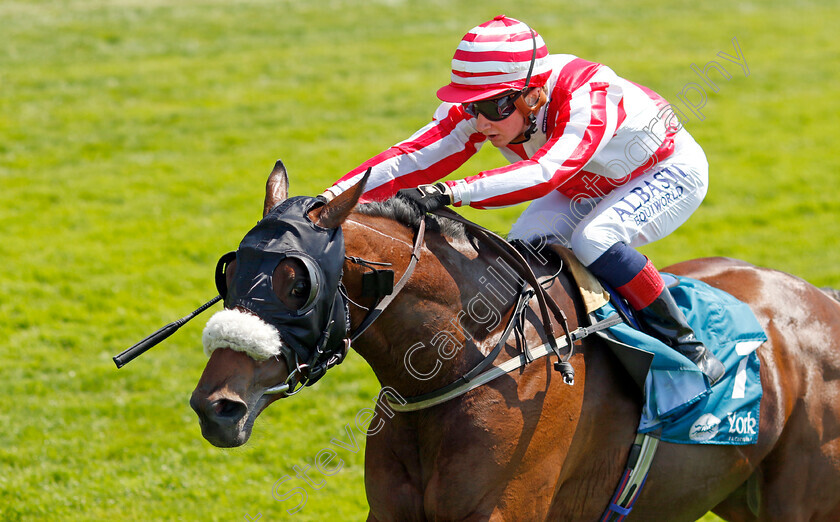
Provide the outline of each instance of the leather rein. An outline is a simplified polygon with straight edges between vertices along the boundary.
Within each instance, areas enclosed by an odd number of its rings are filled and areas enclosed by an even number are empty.
[[[492,248],[521,278],[518,297],[507,324],[494,349],[481,361],[468,372],[450,384],[428,393],[408,398],[395,397],[384,388],[384,394],[391,408],[401,412],[416,411],[440,404],[467,392],[546,355],[553,354],[558,358],[553,367],[562,374],[564,382],[569,385],[574,384],[574,370],[570,362],[574,352],[574,342],[598,331],[620,323],[622,319],[616,314],[589,327],[581,327],[570,332],[565,313],[548,294],[521,253],[499,235],[464,218],[448,208],[435,210],[434,215],[454,220],[464,225],[469,232]],[[424,236],[426,219],[424,215],[416,235],[410,264],[391,293],[371,309],[350,340],[356,340],[394,299],[410,277],[419,258]],[[533,350],[529,350],[524,340],[524,313],[532,296],[537,298],[547,343]],[[522,353],[498,366],[491,367],[514,330],[523,341]],[[563,328],[564,337],[556,339],[549,310]],[[561,355],[559,342],[569,350],[565,356]],[[358,258],[347,258],[352,262],[363,264]]]
[[[506,327],[493,350],[471,370],[450,384],[428,393],[408,398],[394,397],[385,387],[382,392],[392,409],[402,412],[415,411],[443,403],[544,356],[555,355],[554,369],[562,374],[564,383],[574,385],[574,370],[570,362],[575,350],[575,342],[595,332],[620,323],[622,318],[615,314],[588,327],[580,327],[570,332],[565,313],[549,295],[521,253],[499,235],[464,218],[447,207],[434,211],[435,215],[462,223],[470,233],[493,249],[500,259],[509,265],[520,278],[519,293]],[[361,323],[345,342],[344,349],[330,360],[323,371],[342,362],[351,343],[360,337],[393,301],[409,280],[418,262],[425,240],[426,218],[425,214],[420,222],[415,236],[409,264],[396,285],[382,292],[386,295],[377,297],[377,303],[370,309]],[[537,299],[543,329],[548,342],[529,351],[524,334],[524,314],[532,297]],[[496,366],[492,366],[513,331],[523,340],[522,354]],[[296,368],[285,382],[264,392],[268,394],[283,393],[291,396],[302,388],[288,392],[297,387],[291,381],[300,368]],[[373,265],[390,267],[390,263],[368,261],[357,257],[346,256],[346,261],[370,268],[375,277],[379,271]],[[563,337],[555,337],[551,315],[563,327]],[[339,289],[347,301],[361,308],[366,308],[349,299],[342,284]],[[561,355],[561,348],[569,348],[565,356]],[[559,272],[545,282],[551,281],[558,276]]]

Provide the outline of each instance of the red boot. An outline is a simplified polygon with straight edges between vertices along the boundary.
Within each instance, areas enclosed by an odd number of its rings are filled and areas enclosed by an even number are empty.
[[[639,274],[626,284],[616,289],[638,311],[643,324],[652,335],[664,342],[696,364],[707,377],[712,385],[722,378],[725,372],[725,367],[695,335],[684,315],[652,263],[648,260],[645,266]]]

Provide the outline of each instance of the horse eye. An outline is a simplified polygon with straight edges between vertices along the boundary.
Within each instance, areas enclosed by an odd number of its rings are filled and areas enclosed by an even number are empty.
[[[301,278],[296,280],[290,292],[292,296],[296,298],[305,299],[309,296],[310,290],[310,286],[309,282]]]
[[[281,261],[275,269],[272,279],[272,286],[277,296],[289,310],[299,310],[307,306],[311,295],[312,284],[309,280],[308,273],[305,266],[300,260],[293,258],[288,258]]]

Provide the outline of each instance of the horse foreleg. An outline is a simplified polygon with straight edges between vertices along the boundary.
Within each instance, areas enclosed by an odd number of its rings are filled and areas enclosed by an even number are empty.
[[[387,424],[380,432],[368,436],[365,452],[365,488],[369,508],[368,521],[386,520],[415,521],[426,520],[421,479],[416,472],[417,468],[416,444],[410,444],[410,435],[403,433],[401,441],[396,441],[401,431],[394,421]]]

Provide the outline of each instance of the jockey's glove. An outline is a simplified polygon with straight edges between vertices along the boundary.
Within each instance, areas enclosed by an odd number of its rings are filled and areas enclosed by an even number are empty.
[[[453,204],[453,197],[452,192],[448,185],[442,182],[432,184],[421,185],[416,188],[402,189],[397,192],[396,197],[411,201],[420,207],[423,212],[432,212],[444,206]]]
[[[336,196],[330,189],[327,189],[315,198],[326,204],[333,200]]]

